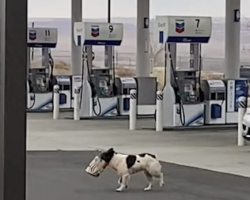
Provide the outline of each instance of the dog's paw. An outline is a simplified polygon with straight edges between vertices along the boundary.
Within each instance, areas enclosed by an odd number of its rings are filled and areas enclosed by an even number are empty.
[[[144,188],[144,191],[149,191],[153,188],[151,187],[148,187]]]
[[[165,183],[164,182],[160,182],[159,185],[161,187],[163,187]]]
[[[117,192],[122,192],[122,189],[121,188],[117,188],[116,191]]]
[[[125,187],[127,190],[128,186],[128,185],[126,185]]]

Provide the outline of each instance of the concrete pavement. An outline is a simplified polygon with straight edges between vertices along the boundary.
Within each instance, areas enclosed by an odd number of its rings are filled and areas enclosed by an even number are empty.
[[[158,200],[162,199],[175,200],[214,200],[249,200],[250,193],[249,189],[250,179],[238,176],[225,174],[189,167],[181,166],[169,163],[162,163],[165,182],[163,189],[156,186],[149,192],[144,192],[143,189],[147,184],[145,177],[141,174],[132,176],[128,189],[121,193],[118,193],[114,190],[118,187],[116,175],[108,169],[104,171],[99,178],[94,178],[85,173],[84,170],[88,163],[97,153],[92,151],[70,152],[61,151],[47,152],[28,152],[27,167],[27,199],[34,200],[80,200],[78,199],[95,200],[107,199],[112,200],[125,200],[129,199],[144,200]]]
[[[163,161],[189,166],[197,167],[221,172],[225,172],[250,177],[250,169],[249,171],[250,161],[249,156],[250,150],[250,146],[240,147],[236,147],[236,130],[231,131],[227,130],[213,131],[177,131],[157,132],[149,130],[128,131],[128,120],[106,120],[102,121],[98,120],[75,121],[71,120],[51,120],[52,114],[46,114],[29,114],[27,123],[28,127],[28,150],[42,151],[47,150],[65,150],[69,151],[76,150],[81,151],[99,149],[106,149],[110,147],[114,147],[118,151],[126,153],[134,153],[147,152],[154,153]],[[140,120],[138,123],[138,128],[145,126],[154,126],[153,120]]]

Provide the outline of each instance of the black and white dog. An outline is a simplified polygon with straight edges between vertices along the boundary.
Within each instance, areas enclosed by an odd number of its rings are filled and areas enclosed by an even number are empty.
[[[156,156],[148,153],[146,153],[135,155],[128,155],[122,154],[115,152],[113,148],[110,148],[110,149],[104,152],[103,152],[99,155],[100,159],[106,163],[105,167],[108,166],[114,170],[116,170],[115,171],[119,177],[118,184],[121,186],[115,190],[119,192],[121,191],[125,188],[128,188],[129,181],[130,179],[130,175],[140,172],[144,173],[148,181],[148,186],[143,190],[147,191],[151,190],[153,184],[153,180],[157,180],[161,188],[164,184],[164,179],[162,171],[162,167],[160,163],[156,158]]]

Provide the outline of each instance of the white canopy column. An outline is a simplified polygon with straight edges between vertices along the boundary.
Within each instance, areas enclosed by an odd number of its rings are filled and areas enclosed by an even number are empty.
[[[82,0],[72,0],[71,3],[71,35],[72,33],[71,40],[71,69],[72,75],[79,75],[81,74],[82,56],[82,47],[78,46],[75,45],[74,38],[74,22],[81,22],[82,20]]]
[[[150,57],[149,59],[150,39],[149,25],[150,17],[149,19],[150,11],[149,13],[150,5],[150,0],[137,0],[137,42],[136,63],[136,76],[141,77],[146,77],[150,76]]]
[[[226,7],[225,38],[225,77],[231,79],[235,79],[239,78],[240,74],[239,69],[240,71],[240,6],[241,0],[226,0]]]

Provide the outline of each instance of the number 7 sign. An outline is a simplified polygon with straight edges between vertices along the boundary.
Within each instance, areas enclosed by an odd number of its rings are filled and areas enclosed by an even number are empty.
[[[195,19],[196,23],[196,27],[199,28],[200,20],[201,19]]]

